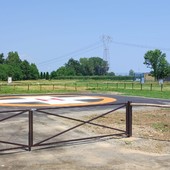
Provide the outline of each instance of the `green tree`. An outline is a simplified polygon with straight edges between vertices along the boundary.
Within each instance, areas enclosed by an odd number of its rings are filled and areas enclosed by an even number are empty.
[[[80,58],[80,63],[82,70],[82,75],[86,76],[93,75],[93,68],[91,63],[90,63],[88,58]]]
[[[23,75],[23,79],[26,80],[30,80],[31,78],[31,70],[29,62],[26,60],[24,60],[21,64],[21,68]]]
[[[156,49],[155,50],[151,50],[147,52],[144,56],[145,61],[144,62],[144,63],[147,67],[151,69],[151,72],[150,72],[153,77],[155,77],[155,80],[162,79],[166,77],[167,77],[168,73],[168,70],[169,64],[166,59],[166,54],[161,52],[160,50]]]
[[[80,58],[80,60],[78,61],[71,58],[65,65],[59,68],[55,71],[51,73],[51,78],[53,78],[59,76],[83,76],[100,75],[106,75],[109,68],[108,65],[108,63],[102,59],[98,57],[93,57],[89,58]]]
[[[44,71],[43,75],[43,79],[47,78],[46,77],[46,73]]]
[[[40,79],[43,79],[43,72],[41,72],[40,75]]]
[[[9,52],[7,57],[5,61],[5,62],[8,66],[9,69],[7,73],[8,75],[8,76],[12,77],[13,80],[21,80],[23,79],[23,75],[22,72],[21,67],[20,67],[22,62],[17,52]]]
[[[4,64],[5,59],[4,58],[4,54],[2,52],[0,55],[0,64]]]
[[[5,81],[7,80],[9,70],[10,70],[8,65],[6,64],[0,64],[0,80]]]
[[[66,70],[66,72],[72,75],[82,75],[81,65],[80,65],[79,61],[75,60],[72,58],[70,59],[69,59],[68,63],[65,64]]]
[[[109,68],[108,65],[107,61],[104,60],[99,57],[93,57],[89,58],[80,58],[80,62],[82,69],[82,74],[85,75],[106,75]]]
[[[50,78],[49,72],[46,72],[46,80],[49,80]]]
[[[113,72],[108,72],[107,75],[110,76],[115,76],[115,73]]]
[[[30,67],[31,79],[33,80],[37,80],[39,77],[39,72],[37,66],[33,63],[31,63]]]
[[[0,79],[6,80],[8,76],[12,77],[13,80],[20,80],[24,79],[25,80],[34,79],[38,79],[39,77],[39,72],[35,64],[31,64],[26,60],[22,61],[19,56],[17,52],[9,52],[7,57],[5,60],[3,54],[4,53],[0,54]],[[5,66],[2,66],[3,65]]]
[[[129,71],[129,76],[134,76],[135,72],[131,69]]]
[[[52,71],[50,75],[51,80],[52,79],[54,79],[58,76],[57,75],[56,71]]]
[[[107,61],[104,60],[99,57],[92,57],[90,58],[89,59],[89,63],[90,67],[93,67],[91,68],[93,71],[93,75],[106,75],[107,72],[109,68],[108,65]]]
[[[56,75],[57,76],[76,76],[76,73],[74,68],[70,67],[67,67],[64,66],[60,67],[58,70],[57,68]]]
[[[6,61],[7,64],[12,65],[14,66],[19,65],[21,64],[21,60],[17,52],[9,52],[7,57],[5,61]]]
[[[23,78],[22,70],[21,70],[19,66],[8,65],[8,69],[7,73],[8,77],[12,77],[13,80],[22,80]]]

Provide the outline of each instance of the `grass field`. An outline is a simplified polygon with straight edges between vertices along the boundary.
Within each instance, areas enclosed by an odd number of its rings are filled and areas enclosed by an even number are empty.
[[[103,93],[108,92],[117,92],[126,95],[141,96],[157,98],[170,99],[170,83],[165,83],[162,85],[160,85],[156,82],[149,82],[144,84],[138,83],[140,82],[120,81],[115,81],[97,80],[99,81],[91,80],[38,80],[36,81],[15,81],[11,84],[7,84],[6,82],[0,82],[0,94],[22,94],[43,93],[59,93],[80,92],[94,92],[92,93],[101,92]]]

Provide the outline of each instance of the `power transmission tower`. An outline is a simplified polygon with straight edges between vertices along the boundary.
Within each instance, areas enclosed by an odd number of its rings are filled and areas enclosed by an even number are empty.
[[[113,42],[112,41],[112,38],[111,37],[107,35],[103,35],[102,37],[103,47],[104,48],[103,53],[103,60],[107,61],[108,63],[108,67],[110,62],[109,53],[109,43]]]

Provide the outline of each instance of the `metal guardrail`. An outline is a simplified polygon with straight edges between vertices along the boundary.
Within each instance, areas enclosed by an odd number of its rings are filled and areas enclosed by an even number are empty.
[[[12,118],[17,117],[23,114],[27,114],[28,122],[28,143],[26,144],[8,141],[5,141],[0,139],[0,143],[10,145],[14,145],[15,147],[0,149],[0,151],[3,151],[17,149],[25,149],[29,151],[34,147],[44,146],[57,144],[60,143],[64,143],[76,141],[80,141],[99,138],[107,137],[112,136],[120,136],[124,135],[128,137],[132,137],[132,107],[135,106],[144,106],[157,107],[161,107],[170,108],[170,105],[162,105],[143,103],[132,103],[129,101],[126,103],[107,104],[101,105],[94,105],[97,106],[113,106],[117,105],[118,107],[110,109],[110,110],[106,112],[96,116],[88,120],[83,120],[59,114],[51,112],[50,111],[51,109],[56,110],[66,108],[68,109],[73,108],[80,108],[80,106],[79,106],[59,107],[42,108],[21,110],[0,111],[0,114],[5,113],[14,113],[13,115],[0,119],[0,123],[4,121],[6,121]],[[80,123],[56,134],[54,134],[50,137],[44,139],[35,143],[34,138],[34,132],[35,134],[34,127],[34,114],[37,112],[43,114],[49,115],[74,121],[78,122]],[[104,128],[109,129],[114,131],[114,133],[102,135],[92,136],[67,140],[52,142],[48,141],[63,134],[73,130],[84,125],[89,124],[95,126]],[[107,126],[108,125],[100,125],[102,124],[91,122],[112,113],[122,108],[126,108],[126,129],[124,130],[119,129]],[[120,133],[115,133],[115,131],[117,131]],[[81,106],[82,107],[89,107],[87,106]],[[88,106],[91,107],[95,107],[93,106]]]
[[[106,112],[102,114],[96,116],[88,120],[83,120],[71,117],[66,116],[59,114],[50,112],[50,109],[56,109],[56,110],[65,108],[69,109],[70,108],[81,108],[78,106],[63,107],[59,107],[53,108],[55,107],[47,108],[32,109],[22,110],[4,111],[0,111],[0,114],[5,113],[14,113],[13,115],[0,119],[0,123],[8,120],[21,115],[23,114],[27,114],[28,120],[28,142],[26,142],[26,144],[9,141],[5,141],[0,139],[0,143],[4,144],[18,146],[16,147],[12,147],[0,149],[0,151],[3,151],[17,149],[25,149],[31,151],[32,147],[36,147],[41,146],[58,144],[59,143],[63,143],[76,141],[93,139],[106,137],[113,136],[120,136],[125,135],[129,138],[132,134],[132,120],[131,122],[132,116],[132,110],[130,104],[130,102],[126,103],[109,104],[99,105],[94,105],[97,106],[113,106],[117,105],[116,108],[113,108]],[[49,115],[53,115],[53,116],[71,120],[75,121],[80,123],[67,129],[48,138],[42,140],[38,142],[34,143],[34,132],[35,134],[34,127],[34,114],[36,114],[36,112],[43,114]],[[86,137],[60,141],[53,142],[49,142],[49,140],[59,136],[63,134],[73,130],[81,126],[86,125],[84,124],[89,124],[95,126],[109,129],[114,131],[113,133],[109,134]],[[126,129],[124,130],[119,129],[107,126],[108,125],[100,125],[102,124],[91,122],[112,113],[117,110],[118,110],[122,108],[126,108]],[[115,133],[116,130],[119,133]],[[93,106],[88,106],[91,107],[95,107]],[[84,107],[86,106],[81,106]]]

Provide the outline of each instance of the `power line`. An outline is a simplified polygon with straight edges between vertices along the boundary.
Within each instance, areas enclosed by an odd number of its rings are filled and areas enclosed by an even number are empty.
[[[41,66],[40,65],[48,64],[55,61],[56,60],[60,60],[60,61],[64,59],[65,58],[66,58],[70,57],[74,55],[74,56],[78,55],[91,51],[100,47],[101,47],[101,41],[100,43],[99,41],[95,43],[87,46],[78,50],[76,50],[67,54],[57,57],[47,60],[44,61],[37,64],[37,65]]]
[[[160,47],[151,46],[138,44],[123,42],[115,41],[111,41],[115,44],[117,44],[121,45],[134,47],[141,48],[154,49],[160,49],[166,51],[170,51],[170,48]]]

